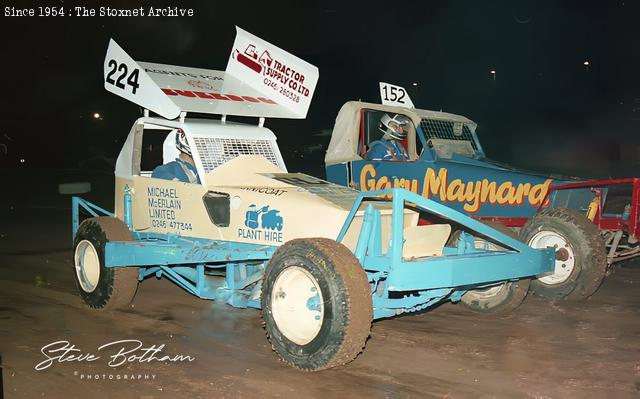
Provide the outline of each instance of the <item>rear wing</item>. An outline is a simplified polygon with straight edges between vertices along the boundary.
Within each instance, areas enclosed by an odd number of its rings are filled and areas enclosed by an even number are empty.
[[[301,119],[305,118],[317,83],[319,73],[316,67],[273,45],[237,27],[237,34],[225,71],[194,68],[135,61],[111,38],[104,63],[104,81],[105,89],[168,119],[174,119],[184,112],[191,112],[226,115]]]

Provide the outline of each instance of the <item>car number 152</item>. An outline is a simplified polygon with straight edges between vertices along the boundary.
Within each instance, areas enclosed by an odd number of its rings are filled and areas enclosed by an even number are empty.
[[[384,96],[383,99],[387,101],[397,102],[403,104],[405,103],[404,99],[406,95],[406,92],[404,88],[398,87],[388,86],[386,85],[382,87]]]

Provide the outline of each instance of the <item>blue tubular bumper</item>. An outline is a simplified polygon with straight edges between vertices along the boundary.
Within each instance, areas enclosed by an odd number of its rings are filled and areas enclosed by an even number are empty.
[[[403,262],[401,266],[391,269],[387,279],[388,290],[393,291],[408,291],[454,287],[472,287],[497,282],[533,276],[547,271],[551,271],[555,262],[555,255],[553,249],[535,250],[526,254],[514,252],[494,253],[489,252],[463,255],[454,255]]]
[[[392,194],[392,225],[391,240],[386,254],[381,252],[380,237],[380,214],[370,204],[365,212],[363,225],[355,253],[364,268],[369,271],[381,273],[386,280],[385,291],[416,291],[443,288],[468,289],[497,282],[539,275],[554,270],[555,262],[555,253],[553,249],[534,249],[476,220],[443,205],[403,189],[394,189],[365,192],[359,194],[336,241],[342,240],[363,200]],[[404,212],[405,204],[409,206],[460,224],[482,236],[489,238],[507,249],[503,251],[486,251],[473,249],[464,253],[450,254],[446,253],[442,256],[413,259],[402,258]]]
[[[80,210],[82,209],[92,216],[94,217],[103,216],[114,216],[113,213],[106,210],[79,197],[73,196],[72,199],[72,241],[79,227],[80,221]]]

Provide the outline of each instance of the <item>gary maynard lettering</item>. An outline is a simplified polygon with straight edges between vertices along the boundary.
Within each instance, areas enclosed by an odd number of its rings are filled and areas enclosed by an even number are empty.
[[[396,188],[404,188],[414,193],[419,194],[427,198],[436,197],[442,202],[458,202],[464,204],[463,209],[469,213],[476,213],[485,204],[504,206],[521,206],[527,202],[533,207],[539,207],[547,196],[553,180],[548,178],[543,182],[535,184],[527,182],[517,184],[510,181],[497,182],[486,179],[474,181],[464,181],[459,178],[450,180],[448,168],[440,168],[436,173],[435,169],[427,168],[422,183],[422,189],[420,179],[403,178],[384,176],[378,176],[378,172],[373,165],[367,164],[362,169],[360,173],[360,190],[367,191]],[[392,194],[386,194],[388,198]]]
[[[195,360],[195,357],[181,354],[175,355],[167,355],[161,352],[165,349],[165,344],[143,347],[144,344],[139,340],[118,340],[102,345],[96,349],[102,351],[112,350],[116,352],[109,356],[107,365],[112,368],[120,366],[126,363],[177,362],[191,362]],[[34,368],[38,371],[44,370],[50,367],[55,363],[76,362],[94,362],[102,358],[92,353],[85,353],[68,341],[63,340],[50,343],[41,348],[41,352],[46,359],[37,364]]]

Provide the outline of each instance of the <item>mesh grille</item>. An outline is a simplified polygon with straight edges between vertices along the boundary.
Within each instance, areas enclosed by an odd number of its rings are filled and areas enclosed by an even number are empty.
[[[433,119],[422,119],[420,123],[422,129],[425,134],[427,141],[432,138],[436,138],[452,140],[465,141],[470,142],[475,152],[478,149],[472,135],[470,130],[466,124],[462,124],[462,130],[461,134],[454,134],[454,122],[450,121],[437,120]]]
[[[194,137],[197,150],[206,173],[227,162],[232,159],[241,155],[259,155],[264,157],[275,165],[279,167],[278,160],[273,142],[269,140],[247,139],[224,138],[212,137]]]

